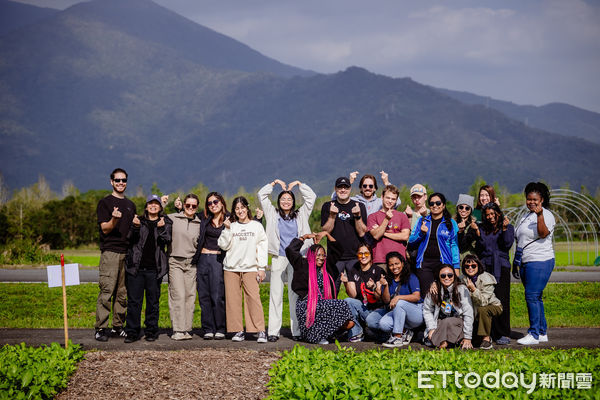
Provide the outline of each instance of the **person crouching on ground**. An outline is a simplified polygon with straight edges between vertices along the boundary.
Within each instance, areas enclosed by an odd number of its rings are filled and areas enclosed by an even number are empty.
[[[242,294],[245,299],[244,315],[247,333],[258,333],[257,342],[262,343],[267,343],[263,310],[259,290],[259,283],[263,281],[266,275],[268,241],[263,225],[252,219],[247,199],[242,196],[234,198],[232,206],[233,214],[224,221],[225,228],[218,239],[218,245],[222,250],[227,252],[223,263],[226,306],[226,323],[228,332],[236,332],[231,341],[241,342],[245,340],[242,316],[243,299]]]
[[[462,349],[472,349],[471,341],[473,325],[473,308],[467,287],[459,282],[452,265],[443,264],[435,275],[435,283],[438,289],[434,295],[429,290],[424,302],[423,314],[426,327],[425,336],[436,348],[446,348],[450,344],[461,345]]]
[[[159,302],[162,278],[168,273],[168,263],[166,248],[171,241],[172,222],[169,218],[162,215],[162,206],[158,195],[150,195],[147,200],[144,215],[140,217],[134,216],[128,237],[130,244],[126,260],[127,314],[125,330],[126,334],[125,343],[131,343],[140,340],[141,314],[144,292],[146,297],[145,325],[144,332],[146,341],[154,341],[158,338]]]

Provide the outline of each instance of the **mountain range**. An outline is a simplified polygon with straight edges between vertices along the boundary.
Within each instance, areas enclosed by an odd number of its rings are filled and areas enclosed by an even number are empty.
[[[519,115],[520,106],[491,101],[485,97],[429,87],[407,78],[389,78],[355,66],[334,74],[320,74],[280,63],[240,43],[147,0],[93,0],[35,19],[23,17],[23,24],[0,36],[0,169],[10,187],[29,185],[42,173],[55,188],[68,179],[81,189],[107,187],[109,172],[118,165],[128,170],[132,186],[142,185],[147,190],[154,181],[164,192],[189,187],[201,182],[214,189],[231,193],[241,186],[252,190],[278,177],[284,180],[300,179],[326,195],[337,177],[354,170],[376,173],[384,168],[393,183],[410,185],[423,181],[452,196],[467,189],[478,175],[518,191],[530,180],[544,179],[547,183],[598,186],[600,174],[595,164],[600,154],[599,114],[558,104],[570,123],[563,127],[550,121],[561,118],[554,105],[530,109]],[[11,2],[0,2],[0,11]]]

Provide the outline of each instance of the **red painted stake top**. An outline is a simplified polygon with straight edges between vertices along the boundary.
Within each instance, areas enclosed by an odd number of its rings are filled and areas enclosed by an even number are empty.
[[[62,253],[60,257],[61,261],[61,266],[62,266],[66,265],[64,263],[64,256]]]

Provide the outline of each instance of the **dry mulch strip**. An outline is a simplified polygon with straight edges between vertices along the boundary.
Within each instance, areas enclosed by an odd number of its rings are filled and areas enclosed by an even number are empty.
[[[260,399],[267,396],[268,371],[273,363],[279,359],[279,353],[261,351],[204,349],[200,350],[170,351],[133,351],[115,352],[101,351],[88,353],[69,382],[67,389],[60,394],[56,399],[88,399],[111,398],[160,399]]]

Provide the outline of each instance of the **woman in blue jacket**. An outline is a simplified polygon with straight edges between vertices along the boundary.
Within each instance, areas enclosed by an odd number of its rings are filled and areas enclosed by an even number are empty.
[[[417,223],[413,228],[409,240],[409,247],[417,248],[416,265],[416,270],[420,283],[422,298],[426,296],[435,277],[434,272],[439,269],[442,264],[448,264],[453,266],[458,277],[460,269],[460,258],[457,240],[458,227],[446,207],[446,199],[444,195],[436,192],[430,195],[428,201],[430,209],[430,215],[420,217]]]

